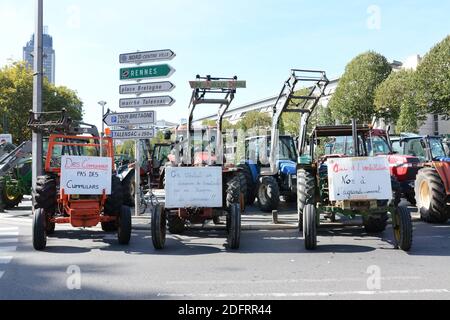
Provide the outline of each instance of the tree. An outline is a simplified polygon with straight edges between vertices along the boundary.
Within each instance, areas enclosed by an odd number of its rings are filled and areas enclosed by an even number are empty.
[[[418,67],[417,72],[417,77],[420,89],[417,99],[419,105],[429,113],[445,115],[450,118],[450,36],[447,36],[444,40],[439,43],[426,54],[423,60]]]
[[[31,130],[27,127],[27,123],[29,116],[29,112],[32,108],[33,82],[33,78],[32,71],[26,67],[25,62],[15,62],[0,69],[0,109],[5,120],[3,123],[0,118],[2,132],[7,131],[12,134],[15,143],[19,143],[25,140],[31,139]],[[44,111],[58,111],[65,108],[72,119],[77,120],[82,120],[82,103],[75,91],[65,87],[57,87],[49,83],[47,79],[44,79],[43,86],[43,107]],[[2,127],[7,122],[7,128]]]
[[[236,126],[236,127],[245,131],[247,131],[251,129],[261,129],[259,128],[265,129],[270,128],[272,124],[272,120],[270,116],[268,114],[259,112],[260,111],[252,111],[248,113],[242,118],[242,119]]]
[[[234,129],[235,127],[231,122],[225,119],[222,123],[223,130],[227,130]],[[202,123],[203,126],[216,127],[217,123],[216,120],[204,120]]]
[[[425,121],[424,109],[417,104],[417,94],[418,88],[416,71],[411,70],[400,70],[402,71],[392,73],[377,89],[375,95],[375,105],[378,117],[394,123],[400,121],[397,125],[396,129],[400,132],[417,132],[420,122]]]
[[[370,123],[376,114],[374,103],[374,97],[376,88],[388,77],[392,70],[390,65],[385,57],[377,53],[370,51],[357,56],[347,66],[344,74],[340,81],[336,91],[331,100],[329,106],[334,117],[343,123],[349,123],[351,119],[355,119],[361,123]]]

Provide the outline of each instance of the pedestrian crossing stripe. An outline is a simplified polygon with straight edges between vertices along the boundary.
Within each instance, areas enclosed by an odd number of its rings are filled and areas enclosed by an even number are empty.
[[[13,258],[12,256],[3,256],[5,257],[0,256],[0,264],[9,264]]]

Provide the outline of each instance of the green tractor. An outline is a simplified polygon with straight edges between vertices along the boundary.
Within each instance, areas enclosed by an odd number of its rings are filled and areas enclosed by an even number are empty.
[[[370,234],[382,233],[386,229],[389,217],[391,215],[394,232],[394,246],[408,252],[411,248],[413,231],[411,216],[407,208],[399,206],[401,192],[395,177],[390,175],[389,164],[386,155],[377,155],[371,156],[374,146],[373,141],[370,137],[371,128],[366,126],[357,126],[355,121],[352,126],[330,126],[318,127],[314,129],[307,144],[305,135],[300,138],[299,146],[300,150],[300,160],[297,166],[297,182],[299,225],[305,240],[305,249],[314,250],[317,246],[317,230],[322,218],[335,222],[338,216],[344,219],[352,219],[358,216],[362,218],[366,232]],[[322,154],[316,150],[326,141],[334,140],[332,151]],[[305,114],[302,121],[305,128],[308,121],[308,114]]]

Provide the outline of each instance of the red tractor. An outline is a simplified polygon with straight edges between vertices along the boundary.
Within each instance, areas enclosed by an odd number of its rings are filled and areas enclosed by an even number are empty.
[[[185,230],[187,223],[203,224],[209,220],[218,221],[222,215],[226,217],[226,225],[228,245],[229,249],[238,249],[240,245],[241,217],[241,212],[245,206],[244,201],[244,194],[241,189],[241,183],[244,178],[240,169],[233,165],[224,165],[222,128],[223,117],[234,98],[237,88],[245,88],[245,81],[237,81],[237,78],[217,78],[197,76],[197,80],[190,83],[193,93],[189,108],[189,114],[187,126],[182,139],[177,139],[169,159],[171,164],[165,168],[164,175],[166,196],[165,205],[156,205],[152,211],[152,239],[155,249],[163,249],[165,245],[167,224],[171,234],[180,234]],[[201,129],[198,131],[193,128],[193,114],[196,107],[202,104],[219,105],[216,135],[205,140]],[[206,97],[222,95],[226,96],[221,99]]]
[[[35,131],[48,136],[47,152],[45,158],[45,175],[37,177],[37,183],[33,191],[33,245],[36,250],[44,250],[47,243],[47,236],[55,233],[55,224],[68,224],[77,228],[89,228],[94,227],[101,223],[102,229],[107,232],[117,231],[118,241],[124,245],[129,243],[131,235],[131,211],[129,207],[123,205],[122,187],[120,181],[114,174],[114,159],[113,142],[111,138],[100,138],[95,126],[72,122],[63,109],[59,120],[45,120],[44,116],[56,113],[31,113],[28,125]],[[70,181],[66,184],[62,184],[62,166],[67,167],[67,163],[61,163],[65,156],[69,156],[73,159],[84,159],[75,167],[88,170],[90,175],[94,176],[101,174],[111,177],[111,193],[107,194],[106,189],[100,190],[95,190],[95,185],[85,186],[89,190],[82,195],[72,194],[68,191],[72,187],[81,187]],[[92,165],[88,162],[94,158],[100,158],[106,165]],[[100,154],[100,147],[103,143],[103,155]]]

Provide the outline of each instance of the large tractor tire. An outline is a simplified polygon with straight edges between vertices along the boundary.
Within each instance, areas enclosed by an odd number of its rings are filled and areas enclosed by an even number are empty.
[[[239,175],[234,175],[233,177],[229,178],[226,184],[226,192],[225,196],[227,216],[226,221],[226,227],[228,235],[228,245],[230,249],[235,250],[239,248],[240,244],[241,222],[241,210],[240,206],[241,198],[241,184]]]
[[[316,207],[313,205],[309,204],[304,207],[303,216],[304,214],[303,225],[303,233],[305,245],[305,250],[315,250],[317,247],[317,214]]]
[[[303,214],[304,208],[308,205],[314,205],[315,191],[315,177],[309,172],[302,169],[297,171],[297,199],[298,213],[299,229],[301,230],[303,227]]]
[[[57,191],[56,180],[54,177],[46,175],[48,176],[40,176],[37,178],[37,182],[35,191],[34,196],[34,205],[35,209],[40,208],[46,210],[52,210],[56,207],[57,199]]]
[[[177,215],[173,214],[169,214],[167,218],[169,232],[172,234],[177,235],[181,234],[185,231],[186,227],[185,225],[185,221],[182,219]]]
[[[2,190],[2,202],[4,206],[5,209],[11,209],[17,206],[21,203],[23,199],[23,195],[20,191],[17,186],[11,185],[8,183],[4,183]]]
[[[402,206],[399,206],[393,218],[393,223],[394,235],[395,247],[400,249],[404,251],[410,251],[412,246],[413,236],[413,228],[411,216],[407,208]]]
[[[254,181],[253,176],[251,170],[249,166],[245,164],[242,164],[238,166],[242,169],[241,173],[242,172],[245,178],[246,187],[246,191],[245,202],[247,206],[251,206],[254,204],[256,196],[256,184]]]
[[[275,178],[271,176],[265,176],[261,178],[261,179],[257,189],[257,196],[260,208],[264,212],[271,212],[278,209],[280,201],[280,192],[278,184]]]
[[[442,180],[434,168],[426,168],[421,170],[420,170],[416,178],[415,189],[417,206],[423,221],[430,223],[446,223],[450,217],[450,208],[447,204],[447,197],[443,181]]]
[[[128,206],[130,207],[134,207],[135,205],[135,196],[136,188],[135,175],[135,171],[131,170],[126,177],[122,182],[123,194],[123,204]]]
[[[387,213],[382,213],[378,214],[374,214],[364,215],[363,218],[363,224],[367,233],[381,233],[385,231],[387,226],[388,220],[389,218]]]
[[[122,206],[120,210],[120,213],[118,217],[118,231],[117,235],[118,237],[118,241],[120,245],[128,245],[131,239],[132,223],[131,211],[130,207],[126,206]]]
[[[33,217],[32,226],[32,240],[34,249],[38,251],[43,251],[46,247],[47,242],[46,225],[46,216],[45,211],[41,208],[35,210]]]
[[[107,216],[114,216],[119,217],[122,209],[123,201],[123,192],[122,185],[119,178],[116,176],[112,176],[112,184],[111,195],[109,195],[105,203],[104,210],[104,214]],[[110,222],[102,222],[101,225],[103,231],[108,232],[114,232],[118,230],[118,221],[114,221]]]
[[[244,173],[240,172],[236,175],[239,177],[240,183],[240,209],[242,213],[245,212],[246,208],[247,205],[251,205],[247,203],[247,181],[245,176]]]

